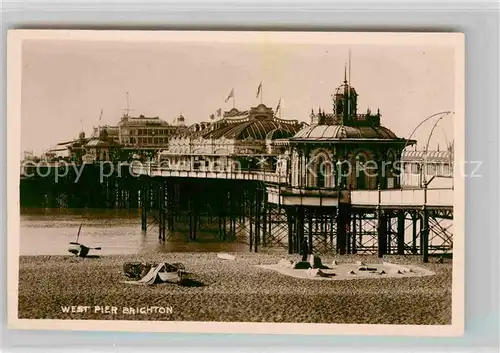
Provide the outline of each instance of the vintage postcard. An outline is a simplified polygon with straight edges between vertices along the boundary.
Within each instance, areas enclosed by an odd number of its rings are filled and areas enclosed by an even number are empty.
[[[423,335],[462,335],[464,322],[464,39],[461,33],[383,33],[21,30],[8,32],[8,319],[11,328],[36,329],[307,334]]]

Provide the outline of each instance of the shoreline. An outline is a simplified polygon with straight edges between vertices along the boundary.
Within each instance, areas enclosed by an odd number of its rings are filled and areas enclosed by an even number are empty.
[[[437,263],[423,264],[414,257],[385,256],[384,261],[402,264],[412,264],[431,270],[435,275],[422,277],[366,279],[331,281],[314,281],[292,277],[255,266],[275,264],[282,258],[298,260],[298,255],[254,253],[229,253],[236,257],[235,261],[217,259],[217,252],[203,252],[185,253],[169,253],[125,255],[108,255],[97,258],[80,258],[69,256],[19,256],[19,318],[31,319],[155,320],[188,321],[326,323],[388,324],[451,324],[451,287],[452,263]],[[167,283],[150,286],[140,286],[120,283],[128,278],[123,274],[122,266],[125,261],[163,262],[182,262],[190,274],[193,285],[185,286]],[[371,255],[321,256],[323,264],[329,264],[335,259],[340,262],[351,262],[362,261],[378,263],[383,260]],[[146,308],[159,307],[167,309],[141,313],[129,308]],[[78,307],[91,307],[84,311]],[[106,307],[115,307],[106,312]]]

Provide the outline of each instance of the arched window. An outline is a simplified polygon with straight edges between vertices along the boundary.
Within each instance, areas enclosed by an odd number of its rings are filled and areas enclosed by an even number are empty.
[[[385,173],[384,177],[386,180],[385,187],[389,188],[393,188],[398,187],[400,186],[398,166],[395,165],[396,159],[395,153],[391,150],[390,150],[387,155],[387,162],[385,165]]]
[[[323,156],[319,156],[317,160],[316,165],[316,186],[321,188],[325,187],[325,178],[326,166],[325,159]]]
[[[359,189],[366,189],[368,185],[366,171],[366,164],[367,160],[366,155],[361,153],[356,156],[356,169],[355,167],[356,173],[356,188]]]

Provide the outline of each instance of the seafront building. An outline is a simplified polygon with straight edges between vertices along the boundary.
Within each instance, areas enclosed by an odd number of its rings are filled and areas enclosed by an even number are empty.
[[[135,117],[125,113],[115,126],[109,125],[101,125],[94,128],[91,136],[87,138],[84,132],[80,133],[78,139],[57,144],[67,148],[69,160],[77,163],[86,162],[113,161],[130,161],[133,159],[140,159],[145,160],[153,158],[157,153],[167,145],[170,138],[186,129],[185,122],[185,118],[181,115],[171,124],[157,117],[149,117],[142,115]]]

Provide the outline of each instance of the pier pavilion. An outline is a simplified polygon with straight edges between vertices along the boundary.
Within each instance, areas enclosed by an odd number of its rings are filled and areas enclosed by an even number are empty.
[[[286,149],[286,144],[282,140],[292,137],[304,125],[295,120],[287,120],[276,117],[272,108],[261,104],[244,111],[234,108],[224,113],[220,120],[212,122],[204,122],[195,124],[185,131],[173,137],[168,143],[168,147],[160,152],[158,156],[161,166],[175,170],[185,170],[230,172],[247,171],[274,172],[276,168],[276,160]]]

